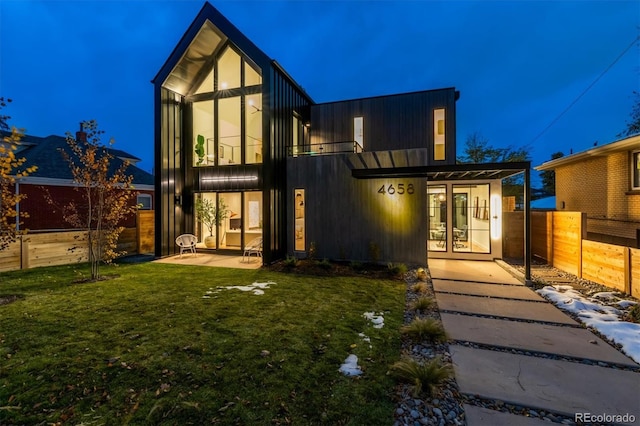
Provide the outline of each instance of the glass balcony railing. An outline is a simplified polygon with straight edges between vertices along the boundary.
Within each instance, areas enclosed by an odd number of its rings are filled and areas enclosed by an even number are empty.
[[[356,153],[363,152],[363,149],[361,145],[355,141],[343,141],[341,142],[335,142],[316,144],[309,144],[292,146],[288,147],[288,155],[292,156],[321,155],[343,153]]]

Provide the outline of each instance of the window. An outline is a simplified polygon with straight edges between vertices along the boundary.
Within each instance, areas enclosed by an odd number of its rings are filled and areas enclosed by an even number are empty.
[[[442,185],[433,185],[428,187],[428,209],[429,215],[428,222],[429,226],[428,245],[428,250],[433,251],[446,251],[447,237],[447,199],[446,186]]]
[[[255,94],[245,96],[245,164],[262,163],[262,94]]]
[[[193,166],[197,167],[263,163],[263,98],[261,92],[262,77],[259,69],[247,59],[243,58],[233,46],[227,45],[216,57],[207,73],[201,75],[194,85],[195,90],[192,104]]]
[[[245,84],[243,85],[247,86],[258,85],[262,83],[262,80],[260,74],[252,67],[246,62],[244,63],[245,77]]]
[[[139,209],[142,210],[152,210],[152,198],[150,194],[139,194],[137,197],[137,204]]]
[[[193,118],[192,122],[194,150],[193,163],[194,166],[202,166],[213,165],[215,160],[214,151],[214,100],[209,101],[195,102],[192,104]]]
[[[203,202],[205,207],[202,214],[196,213],[194,218],[195,224],[194,228],[199,244],[212,249],[231,249],[236,250],[241,248],[257,238],[262,237],[263,215],[262,191],[247,191],[245,192],[227,192],[195,193],[196,204]]]
[[[301,118],[296,111],[294,112],[292,122],[292,142],[291,155],[296,156],[305,152],[308,148],[306,145],[306,128],[303,123]]]
[[[631,169],[632,189],[636,190],[640,190],[640,151],[632,152],[632,165]]]
[[[234,97],[232,98],[223,98],[218,100],[218,165],[241,164],[241,120],[240,97]]]
[[[231,47],[228,46],[218,61],[218,90],[226,90],[241,87],[241,72],[240,74],[241,58]]]
[[[214,82],[215,68],[212,67],[212,68],[198,88],[195,92],[195,94],[206,93],[213,92],[214,88]]]
[[[438,161],[445,160],[445,109],[434,109],[434,160]]]
[[[305,251],[305,202],[305,193],[304,189],[296,189],[294,192],[294,236],[295,240],[294,247],[294,251]]]
[[[359,148],[354,147],[356,152],[363,152],[363,144],[364,143],[363,136],[363,117],[354,117],[354,140],[359,147]]]

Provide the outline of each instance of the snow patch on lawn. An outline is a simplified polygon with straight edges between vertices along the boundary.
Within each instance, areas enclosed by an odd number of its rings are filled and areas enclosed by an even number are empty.
[[[384,325],[384,321],[383,312],[379,312],[381,313],[377,314],[374,312],[366,312],[362,315],[372,323],[374,328],[382,328]]]
[[[369,348],[371,349],[372,347],[370,337],[363,333],[359,333],[358,336],[362,338],[362,339],[365,343],[369,343]]]
[[[252,292],[256,295],[261,295],[265,294],[264,289],[269,289],[271,285],[275,285],[277,283],[270,281],[266,282],[255,282],[250,285],[246,286],[218,286],[214,291],[211,287],[202,298],[210,298],[210,295],[217,293],[223,290],[235,289],[246,292]]]
[[[598,302],[601,300],[614,303],[623,309],[638,302],[620,298],[613,292],[601,292],[587,298],[571,286],[563,285],[546,286],[536,292],[552,301],[560,308],[576,314],[585,325],[592,327],[611,340],[621,345],[625,353],[637,362],[640,362],[640,324],[633,323],[620,320],[622,312],[613,306],[608,306]]]
[[[340,365],[339,371],[345,375],[350,376],[358,376],[362,374],[362,369],[357,365],[358,358],[355,354],[350,354],[346,359],[343,364]]]

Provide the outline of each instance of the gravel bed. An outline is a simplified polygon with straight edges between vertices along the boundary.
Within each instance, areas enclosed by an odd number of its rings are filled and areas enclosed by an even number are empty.
[[[575,290],[587,298],[593,297],[594,294],[602,292],[612,292],[622,298],[640,303],[640,300],[622,292],[589,280],[583,279],[549,265],[534,262],[532,266],[531,273],[534,286],[534,290],[540,289],[545,286],[562,285],[571,286]],[[557,307],[584,327],[617,349],[622,351],[622,346],[618,343],[613,341],[593,327],[586,327],[579,316],[574,312],[562,309],[561,305]],[[617,302],[598,298],[597,301],[603,305],[613,306],[624,314],[632,307],[630,306],[623,308],[617,305]],[[506,263],[524,276],[524,267],[516,261],[511,261]],[[554,283],[549,274],[552,274],[571,282]]]
[[[422,396],[413,395],[409,385],[398,385],[394,426],[409,425],[413,426],[424,425],[466,425],[463,406],[465,398],[460,394],[454,377],[447,380],[430,396]],[[415,342],[403,336],[401,355],[421,362],[430,360],[439,356],[444,364],[451,366],[451,358],[447,343],[434,344],[426,342]],[[404,317],[404,324],[410,323],[418,314],[408,307],[419,297],[429,297],[435,300],[435,295],[430,277],[425,280],[426,286],[426,291],[419,294],[411,290],[413,286],[419,281],[415,269],[406,274],[407,291],[406,296],[406,307]],[[432,318],[441,321],[439,312],[435,304],[433,308],[427,311],[420,311],[419,318]]]
[[[557,424],[576,425],[572,418],[543,410],[511,404],[498,400],[482,398],[475,395],[464,395],[460,393],[454,376],[440,385],[432,396],[413,395],[408,385],[397,385],[396,408],[394,414],[394,426],[447,425],[466,425],[463,403],[502,412],[506,412],[527,417],[532,417]],[[403,337],[401,355],[420,361],[427,361],[437,356],[441,358],[444,364],[452,366],[449,350],[449,343],[461,344],[466,346],[547,358],[558,359],[619,369],[634,369],[630,367],[622,366],[612,364],[521,350],[474,344],[473,343],[453,341],[439,344],[412,341],[407,336]],[[424,281],[427,290],[419,295],[411,289],[419,280],[415,269],[406,274],[407,293],[404,323],[408,325],[417,315],[421,318],[432,318],[441,322],[440,314],[436,305],[430,310],[417,314],[409,308],[411,303],[421,296],[435,298],[432,282],[427,270],[427,277]],[[600,285],[596,291],[605,291]]]

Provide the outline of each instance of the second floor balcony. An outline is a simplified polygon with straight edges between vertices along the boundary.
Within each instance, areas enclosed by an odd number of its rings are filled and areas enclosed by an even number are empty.
[[[288,147],[288,155],[292,157],[314,155],[322,155],[342,153],[359,153],[364,151],[362,147],[357,141],[343,141],[339,142],[322,143],[298,145]]]

